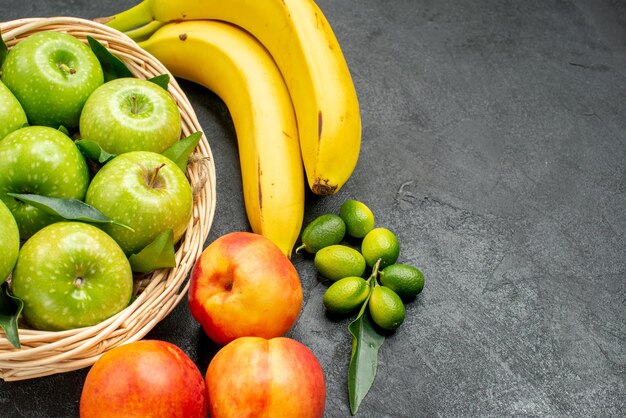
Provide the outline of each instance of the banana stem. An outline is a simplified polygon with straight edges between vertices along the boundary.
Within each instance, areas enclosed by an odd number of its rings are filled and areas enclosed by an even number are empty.
[[[113,16],[95,19],[95,21],[101,23],[123,32],[131,30],[146,25],[155,19],[152,10],[154,0],[143,0],[142,2],[128,9]]]
[[[124,33],[136,42],[146,41],[153,33],[166,23],[155,20],[153,21],[135,29],[130,30],[125,32]]]

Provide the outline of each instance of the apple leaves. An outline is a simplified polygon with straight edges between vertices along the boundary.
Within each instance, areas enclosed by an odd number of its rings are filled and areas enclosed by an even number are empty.
[[[131,227],[109,218],[92,206],[77,199],[69,198],[57,198],[33,194],[27,194],[7,193],[7,195],[29,204],[50,214],[58,216],[67,220],[72,220],[93,223],[111,223],[133,231]]]
[[[71,137],[71,135],[69,131],[65,126],[62,125],[58,127],[58,130],[64,134],[69,137]]]
[[[198,144],[202,135],[202,131],[198,131],[177,142],[161,153],[171,160],[185,173],[189,157]],[[98,143],[87,139],[75,140],[75,144],[88,159],[103,165],[118,155],[109,153],[100,147]]]
[[[56,198],[33,194],[27,194],[7,193],[7,195],[54,215],[67,220],[80,221],[90,223],[111,223],[133,231],[131,227],[111,219],[92,206],[77,199],[65,198]],[[168,268],[176,266],[173,232],[171,228],[161,233],[148,245],[138,253],[129,256],[132,272],[145,273],[161,268]]]
[[[165,90],[167,90],[169,85],[170,77],[168,74],[161,74],[148,79],[146,80],[154,83],[159,86]]]
[[[129,261],[133,272],[142,273],[147,273],[160,268],[167,268],[176,267],[175,252],[173,242],[173,231],[171,228],[166,230],[156,237],[154,241],[145,247],[138,253],[130,256]]]
[[[94,53],[99,61],[103,71],[105,83],[106,82],[114,79],[127,77],[131,78],[136,77],[129,69],[123,62],[123,61],[110,52],[104,45],[94,38],[90,36],[87,36],[87,40],[91,49]],[[148,80],[167,90],[169,83],[171,77],[167,74],[162,74],[148,79]],[[2,58],[0,50],[0,59]]]
[[[7,338],[12,345],[16,348],[21,348],[18,332],[18,320],[24,305],[22,300],[10,294],[9,287],[7,282],[3,282],[0,288],[0,326],[4,331]]]
[[[121,60],[114,55],[103,45],[97,40],[90,36],[86,36],[90,47],[100,62],[104,75],[105,82],[118,78],[129,77],[134,77],[133,73],[128,68]]]
[[[198,131],[177,142],[164,151],[162,154],[177,164],[184,173],[186,170],[189,157],[195,148],[197,146],[202,135],[202,131]]]
[[[8,48],[1,35],[1,32],[0,35],[0,66],[2,65],[8,53]]]
[[[76,140],[75,143],[76,145],[85,156],[90,160],[96,162],[100,164],[104,164],[115,157],[117,155],[109,153],[100,147],[99,143],[86,139]]]

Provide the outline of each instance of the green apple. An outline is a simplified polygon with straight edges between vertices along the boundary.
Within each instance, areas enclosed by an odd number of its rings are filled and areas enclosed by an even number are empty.
[[[0,141],[8,134],[24,126],[27,122],[26,115],[20,103],[9,89],[0,80]]]
[[[160,86],[147,80],[132,78],[119,78],[108,82],[96,89],[86,102],[80,118],[79,126],[81,137],[98,143],[102,149],[112,154],[120,154],[131,151],[149,151],[160,153],[180,139],[181,133],[181,116],[176,103],[170,94]]]
[[[84,157],[71,139],[61,132],[53,128],[38,126],[29,126],[13,132],[0,141],[0,198],[12,213],[18,225],[21,238],[26,239],[39,229],[60,219],[39,209],[10,197],[6,193],[16,193],[37,194],[51,197],[84,199],[89,182],[89,171]]]
[[[122,250],[112,238],[96,227],[89,224],[78,222],[59,222],[41,229],[25,242],[20,252],[12,277],[12,289],[15,296],[23,300],[24,306],[22,313],[29,325],[36,329],[56,331],[94,325],[121,311],[129,304],[133,289],[133,278],[129,262]]]
[[[96,174],[92,180],[87,191],[85,202],[100,210],[106,216],[132,228],[134,231],[114,224],[104,224],[100,227],[115,239],[127,255],[137,253],[168,228],[172,228],[174,242],[180,240],[192,216],[193,195],[189,182],[183,172],[174,162],[159,154],[147,151],[134,151],[119,155],[105,164]]]
[[[11,213],[4,203],[0,199],[0,254],[2,254],[0,258],[0,284],[8,277],[12,270],[18,257],[20,242],[19,231],[16,222]]]
[[[62,125],[69,129],[77,127],[81,110],[89,95],[98,87],[104,83],[103,71],[98,59],[88,46],[70,34],[53,31],[44,31],[30,35],[10,49],[2,66],[2,80],[13,93],[22,105],[31,125],[41,125],[56,128]]]

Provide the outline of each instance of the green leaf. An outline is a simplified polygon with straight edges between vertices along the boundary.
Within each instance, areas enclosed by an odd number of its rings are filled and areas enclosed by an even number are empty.
[[[125,228],[129,230],[134,231],[131,227],[109,218],[103,214],[97,209],[90,205],[77,199],[69,198],[56,198],[33,194],[27,194],[7,193],[7,195],[29,204],[50,214],[55,215],[67,220],[72,220],[93,223],[111,223]]]
[[[4,41],[0,32],[0,66],[2,65],[8,53],[8,47]]]
[[[170,79],[170,76],[167,74],[161,74],[148,79],[146,80],[152,82],[153,82],[167,91]]]
[[[164,151],[162,154],[176,163],[184,173],[186,170],[189,157],[199,142],[202,135],[202,131],[198,131],[177,142]]]
[[[101,148],[99,144],[93,141],[85,139],[82,139],[75,142],[76,145],[87,158],[97,163],[104,164],[115,157],[116,157],[116,154],[111,154]]]
[[[106,47],[93,37],[87,36],[88,42],[92,50],[100,62],[104,75],[104,82],[118,78],[129,77],[134,77],[133,73],[128,68],[122,61],[111,53]]]
[[[58,129],[59,131],[63,133],[67,136],[70,137],[70,133],[68,129],[65,126],[61,125],[60,125]]]
[[[176,267],[175,253],[173,239],[173,229],[167,229],[153,240],[150,244],[143,248],[140,252],[129,257],[129,261],[133,272],[143,273],[147,273],[160,268],[167,268]]]
[[[361,402],[367,394],[373,383],[377,369],[377,354],[385,339],[385,336],[379,333],[376,328],[367,309],[370,297],[374,288],[378,285],[377,278],[381,260],[379,259],[374,266],[368,281],[370,287],[370,291],[355,320],[349,324],[348,329],[352,336],[352,350],[348,373],[348,387],[350,408],[352,415],[355,415]]]
[[[373,383],[377,369],[377,354],[385,339],[385,336],[380,334],[376,329],[370,316],[369,311],[367,311],[352,322],[348,328],[353,337],[352,342],[352,350],[348,374],[348,383],[350,407],[352,415],[356,414],[361,402],[367,394]]]
[[[8,284],[7,282],[3,282],[0,288],[0,326],[4,331],[7,338],[12,345],[17,348],[21,348],[18,330],[18,320],[24,305],[22,300],[10,294]]]

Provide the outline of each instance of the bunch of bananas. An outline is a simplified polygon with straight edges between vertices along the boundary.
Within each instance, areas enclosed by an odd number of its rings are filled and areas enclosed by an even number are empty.
[[[350,73],[336,38],[327,20],[313,0],[145,0],[139,4],[123,12],[100,21],[127,34],[167,67],[174,76],[201,84],[219,96],[229,109],[237,135],[246,212],[253,231],[272,239],[289,257],[300,232],[304,215],[305,177],[312,192],[319,195],[335,194],[350,177],[357,163],[361,139],[361,125],[358,102]]]

